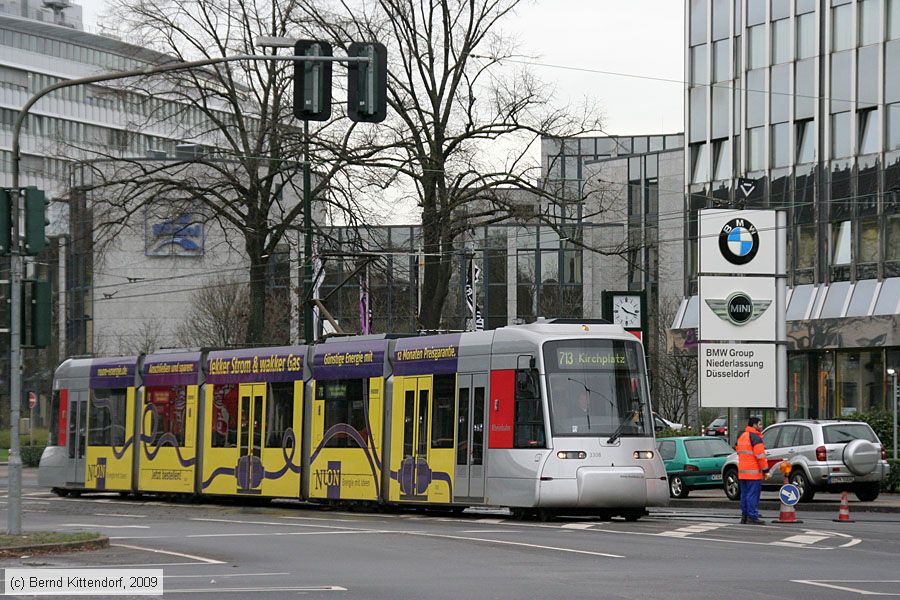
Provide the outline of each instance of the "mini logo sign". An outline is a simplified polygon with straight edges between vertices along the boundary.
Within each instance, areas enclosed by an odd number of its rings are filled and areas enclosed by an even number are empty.
[[[745,292],[734,292],[725,299],[705,299],[706,303],[717,316],[738,326],[744,325],[756,319],[764,313],[771,304],[772,300],[753,300]]]
[[[728,262],[737,265],[744,265],[753,260],[759,250],[759,236],[756,227],[745,218],[737,218],[731,220],[723,226],[719,234],[719,248],[722,255]]]
[[[160,219],[155,222],[149,216],[145,228],[145,256],[180,256],[185,257],[202,256],[204,252],[204,225],[195,213],[184,213],[173,219]]]

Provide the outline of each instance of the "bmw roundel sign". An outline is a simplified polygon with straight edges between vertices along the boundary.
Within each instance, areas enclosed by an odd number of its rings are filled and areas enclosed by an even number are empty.
[[[738,275],[743,274],[775,275],[776,270],[776,211],[770,210],[705,209],[699,213],[700,229],[700,272],[706,274]]]
[[[731,220],[723,226],[719,234],[719,249],[723,257],[728,261],[737,265],[742,265],[748,263],[756,256],[760,246],[758,230],[748,219],[736,218]]]

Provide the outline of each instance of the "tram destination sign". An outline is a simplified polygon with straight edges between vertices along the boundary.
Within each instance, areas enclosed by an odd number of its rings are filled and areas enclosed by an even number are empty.
[[[700,357],[700,402],[702,407],[745,408],[776,408],[776,346],[771,344],[705,343],[701,343],[699,347]]]

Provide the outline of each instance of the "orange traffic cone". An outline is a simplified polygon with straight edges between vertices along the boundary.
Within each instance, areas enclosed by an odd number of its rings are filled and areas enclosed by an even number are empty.
[[[849,510],[849,506],[848,491],[843,491],[841,497],[841,501],[838,518],[833,520],[835,522],[855,522],[850,517]]]
[[[779,518],[771,522],[776,523],[794,523],[799,524],[804,522],[797,519],[794,506],[786,504],[782,497],[780,508]],[[785,476],[785,485],[789,484],[788,478]],[[781,499],[781,494],[778,495]]]

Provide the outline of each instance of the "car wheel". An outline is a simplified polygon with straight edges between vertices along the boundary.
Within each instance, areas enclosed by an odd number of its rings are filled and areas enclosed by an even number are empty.
[[[869,502],[876,500],[880,492],[880,483],[875,483],[873,484],[867,484],[860,487],[855,490],[855,494],[860,501]]]
[[[723,477],[723,485],[725,493],[728,499],[734,501],[740,500],[740,483],[736,468],[732,468],[726,471]]]
[[[676,475],[669,478],[669,486],[670,496],[673,498],[685,498],[689,495],[689,490],[685,484],[683,478],[680,476]]]
[[[789,479],[790,483],[798,488],[800,492],[800,502],[808,502],[812,501],[816,493],[809,481],[804,471],[798,467],[791,474]]]

